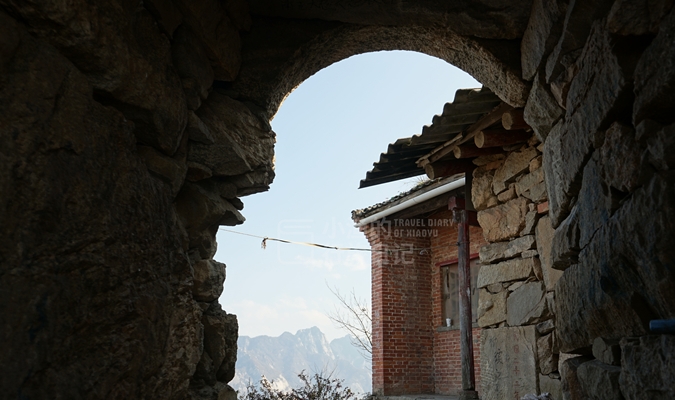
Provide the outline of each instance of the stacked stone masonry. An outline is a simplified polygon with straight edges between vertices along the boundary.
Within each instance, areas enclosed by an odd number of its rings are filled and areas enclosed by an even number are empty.
[[[528,390],[551,391],[554,398],[578,399],[669,398],[673,397],[673,367],[635,364],[631,354],[667,354],[670,335],[649,335],[649,320],[673,318],[673,222],[673,179],[666,151],[672,147],[665,134],[674,117],[672,90],[673,14],[671,2],[649,3],[620,1],[589,4],[536,1],[521,48],[525,79],[532,79],[533,84],[524,114],[541,144],[536,147],[547,191],[538,200],[516,190],[516,197],[500,194],[510,183],[500,181],[511,173],[488,172],[484,166],[474,172],[474,179],[484,180],[475,186],[474,200],[485,208],[478,217],[491,244],[481,251],[481,259],[494,265],[492,275],[484,264],[479,314],[483,319],[483,390],[487,398],[506,398],[507,392],[489,393],[491,377],[503,372],[490,339],[508,326],[534,326],[534,360],[539,376],[531,376]],[[531,231],[525,215],[543,200],[548,200],[549,215],[536,214],[535,230]],[[506,164],[533,151],[522,148],[520,157],[510,153],[499,169],[522,171]],[[538,261],[525,267],[525,253]],[[652,371],[654,380],[641,374],[645,371]],[[657,66],[655,54],[666,62]],[[490,193],[488,179],[496,180]],[[511,184],[526,180],[514,176]]]
[[[673,335],[650,333],[649,320],[675,318],[675,89],[675,13],[672,0],[579,0],[382,2],[369,0],[347,7],[339,1],[149,0],[141,2],[30,1],[0,0],[0,323],[2,334],[0,388],[11,398],[122,398],[211,399],[235,397],[229,386],[236,353],[236,318],[222,310],[218,302],[226,267],[213,261],[217,226],[243,223],[241,196],[267,190],[273,178],[273,146],[276,138],[268,122],[291,90],[320,69],[357,53],[382,50],[414,50],[441,58],[469,72],[511,106],[520,107],[538,142],[509,152],[504,159],[475,170],[474,199],[488,243],[481,275],[481,375],[484,399],[504,399],[485,383],[503,378],[525,390],[559,392],[563,398],[673,399],[675,376]],[[433,355],[419,347],[419,370],[433,371]],[[499,369],[515,362],[534,379],[519,380],[521,373]],[[412,390],[433,390],[433,378],[408,387]],[[419,340],[436,340],[433,332],[419,332]],[[413,321],[433,324],[428,315]]]
[[[485,329],[481,336],[481,369],[483,373],[481,384],[483,396],[488,399],[519,398],[529,393],[543,393],[540,383],[546,381],[546,389],[556,398],[560,397],[559,351],[555,328],[554,288],[562,273],[552,268],[551,248],[554,231],[548,215],[539,211],[548,200],[542,165],[541,143],[534,135],[527,143],[488,163],[477,160],[480,165],[473,173],[472,198],[487,245],[481,247],[479,253],[481,264],[477,286],[479,290],[478,325]]]

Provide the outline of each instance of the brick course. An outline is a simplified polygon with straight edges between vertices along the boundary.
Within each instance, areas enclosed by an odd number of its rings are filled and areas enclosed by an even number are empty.
[[[411,220],[409,227],[401,221],[390,221],[386,224],[366,226],[362,228],[373,250],[371,260],[372,288],[373,336],[373,393],[380,395],[419,394],[424,393],[455,394],[461,387],[461,372],[459,342],[459,330],[438,330],[443,325],[441,311],[440,269],[437,263],[457,258],[457,226],[450,223],[453,214],[449,211],[441,211],[424,220]],[[477,253],[479,248],[485,243],[480,229],[471,227],[471,253]],[[480,375],[479,364],[479,329],[474,329],[474,355],[476,367],[477,386]]]

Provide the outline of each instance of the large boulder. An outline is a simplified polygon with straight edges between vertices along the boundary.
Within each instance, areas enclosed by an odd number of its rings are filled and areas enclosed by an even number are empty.
[[[217,382],[228,383],[234,376],[234,369],[236,361],[237,351],[238,325],[236,316],[223,311],[217,301],[214,301],[203,314],[202,321],[204,332],[203,351],[202,358],[193,382],[197,384],[204,382],[211,386]]]
[[[492,190],[492,183],[495,170],[484,167],[478,167],[473,172],[473,178],[471,188],[472,203],[476,210],[482,210],[496,206],[498,202],[497,196],[495,196]]]
[[[526,121],[533,129],[538,139],[543,143],[546,139],[551,129],[563,115],[564,111],[558,104],[545,83],[543,77],[537,74],[534,79],[533,85],[529,95],[527,103],[524,109],[524,117]]]

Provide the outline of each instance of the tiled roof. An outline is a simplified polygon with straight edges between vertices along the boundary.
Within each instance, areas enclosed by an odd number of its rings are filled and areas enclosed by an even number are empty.
[[[500,104],[500,100],[493,92],[486,88],[479,89],[461,89],[457,91],[453,102],[445,104],[442,114],[434,116],[431,125],[423,127],[422,133],[408,138],[399,139],[389,145],[386,153],[382,153],[378,162],[374,163],[373,169],[366,174],[366,178],[360,181],[360,188],[366,187],[424,174],[424,169],[417,166],[416,161],[436,148],[454,137],[476,122],[484,115]]]

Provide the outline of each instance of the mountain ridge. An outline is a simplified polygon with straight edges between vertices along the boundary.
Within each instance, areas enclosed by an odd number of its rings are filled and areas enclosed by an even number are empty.
[[[244,392],[249,382],[258,384],[262,376],[273,382],[273,387],[283,390],[299,387],[301,382],[297,375],[303,371],[309,375],[319,373],[325,376],[330,375],[335,378],[342,379],[345,385],[357,393],[366,393],[371,391],[372,377],[370,361],[365,359],[351,343],[349,335],[328,342],[318,327],[300,329],[294,335],[287,331],[276,337],[263,335],[254,337],[240,336],[237,343],[238,347],[235,378],[229,384],[236,390]]]

